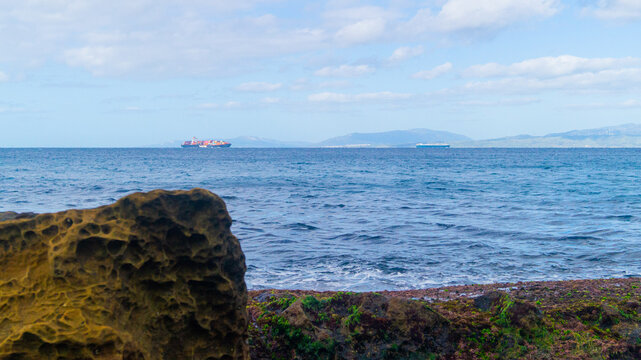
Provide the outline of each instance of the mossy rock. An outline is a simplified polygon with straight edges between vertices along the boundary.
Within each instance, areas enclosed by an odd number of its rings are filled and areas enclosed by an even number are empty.
[[[255,323],[251,325],[252,359],[400,359],[407,358],[428,359],[435,354],[453,354],[456,342],[448,321],[428,307],[424,302],[384,296],[370,293],[355,294],[339,292],[327,297],[313,296],[300,296],[285,309],[255,302],[249,309],[262,308],[262,312],[256,316]],[[260,293],[255,299],[261,297]]]

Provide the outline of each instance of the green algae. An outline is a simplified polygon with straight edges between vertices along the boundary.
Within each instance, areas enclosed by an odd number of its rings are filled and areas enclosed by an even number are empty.
[[[458,295],[457,290],[431,292],[451,298],[433,302],[426,301],[417,296],[415,300],[396,302],[388,294],[331,293],[298,295],[288,310],[271,309],[267,312],[280,313],[292,320],[287,326],[301,331],[280,329],[277,335],[266,336],[279,345],[271,349],[287,359],[341,358],[362,359],[634,359],[641,358],[641,293],[638,280],[596,281],[587,282],[565,282],[519,288],[511,292],[486,292],[480,297],[470,298]],[[429,331],[414,339],[413,334],[421,334],[420,326],[409,324],[412,320],[433,313],[444,318],[439,323],[443,341],[434,341],[436,334],[428,335]],[[255,359],[272,357],[261,357],[259,347],[251,347]],[[383,310],[394,306],[394,311]],[[272,329],[268,326],[267,335]]]
[[[250,303],[249,310],[254,320],[249,330],[253,359],[335,359],[344,357],[361,359],[423,359],[432,357],[436,334],[430,339],[429,334],[433,329],[437,331],[446,330],[446,320],[427,308],[422,304],[406,300],[390,299],[379,294],[361,294],[341,292],[326,296],[299,296],[285,309],[275,305],[279,301],[273,298],[266,301]],[[395,323],[396,314],[409,317],[406,321]]]
[[[361,313],[360,308],[355,305],[351,305],[349,309],[349,315],[346,317],[345,322],[347,326],[353,326],[359,324],[361,321],[362,311]]]

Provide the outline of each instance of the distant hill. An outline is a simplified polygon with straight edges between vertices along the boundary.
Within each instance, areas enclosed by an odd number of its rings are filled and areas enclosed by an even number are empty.
[[[471,139],[465,136],[445,131],[440,131],[425,129],[413,129],[409,130],[402,130],[374,133],[354,133],[347,135],[329,139],[313,145],[321,147],[413,147],[418,143],[449,143],[456,142],[471,141]]]
[[[508,147],[529,148],[552,147],[561,147],[565,148],[574,147],[641,147],[641,124],[625,124],[625,125],[606,127],[594,129],[576,130],[560,133],[554,133],[543,136],[535,136],[525,135],[485,140],[456,142],[451,145],[454,147]]]
[[[294,142],[282,141],[257,137],[248,136],[235,137],[237,138],[225,139],[232,144],[232,147],[239,148],[272,148],[295,147],[307,147],[311,145],[311,143],[303,142]]]
[[[558,137],[575,140],[583,140],[590,139],[594,140],[603,139],[609,139],[621,137],[641,137],[641,124],[624,124],[624,125],[583,130],[574,130],[569,132],[548,134],[544,137]]]
[[[462,135],[445,131],[440,131],[425,129],[400,130],[374,133],[354,133],[343,136],[331,138],[318,143],[282,141],[250,136],[223,139],[232,143],[232,148],[274,148],[299,147],[413,147],[418,143],[447,143],[454,147],[468,147],[472,148],[483,147],[528,148],[555,147],[565,148],[576,147],[641,147],[641,124],[626,124],[624,125],[582,130],[576,130],[560,133],[553,133],[543,136],[521,135],[501,138],[482,140],[474,140]],[[148,147],[179,147],[182,141],[173,141],[154,145]]]

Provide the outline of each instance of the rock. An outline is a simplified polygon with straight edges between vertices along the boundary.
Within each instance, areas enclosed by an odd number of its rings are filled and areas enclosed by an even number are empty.
[[[622,316],[619,310],[611,306],[606,304],[601,304],[601,314],[599,323],[599,327],[606,329],[610,328],[619,323],[623,317]]]
[[[0,222],[0,350],[0,359],[127,359],[132,360],[181,359],[248,359],[245,271],[245,260],[238,241],[230,232],[231,220],[221,199],[206,190],[196,189],[189,191],[155,191],[130,195],[111,205],[89,210],[74,210]]]
[[[448,321],[439,314],[420,302],[393,297],[389,299],[386,316],[392,320],[392,328],[398,328],[401,339],[407,339],[402,341],[401,345],[411,353],[426,351],[429,353],[442,354],[452,354],[455,348],[456,340],[452,333]]]
[[[38,214],[30,212],[26,213],[19,213],[8,211],[10,212],[0,212],[0,221],[4,221],[18,219],[23,219],[32,218],[36,216]]]
[[[265,304],[254,304],[250,309],[262,309],[262,313],[255,317],[256,321],[252,326],[252,359],[269,359],[273,358],[296,359],[370,359],[427,358],[438,355],[443,357],[452,356],[458,341],[446,319],[432,310],[423,301],[415,301],[371,293],[343,293],[339,292],[329,297],[303,296],[290,303],[287,308],[283,309]]]
[[[502,292],[496,291],[492,291],[477,297],[474,300],[474,306],[483,311],[489,311],[498,306],[500,306],[504,298],[506,298],[507,294]]]
[[[289,324],[297,328],[304,329],[305,332],[309,332],[310,329],[312,329],[312,324],[311,320],[310,315],[308,315],[303,306],[301,299],[298,299],[283,311],[282,316],[288,320]]]
[[[541,325],[542,313],[535,305],[525,301],[518,300],[514,300],[506,310],[506,312],[512,326],[519,327],[525,329],[531,329]]]

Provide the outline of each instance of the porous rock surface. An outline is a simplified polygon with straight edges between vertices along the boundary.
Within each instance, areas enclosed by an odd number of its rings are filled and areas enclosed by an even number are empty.
[[[245,359],[249,356],[246,343],[247,327],[247,292],[244,280],[245,260],[238,241],[230,232],[231,220],[221,199],[206,190],[195,189],[190,191],[155,191],[130,195],[111,205],[89,210],[74,210],[0,222],[0,359],[146,359]]]

